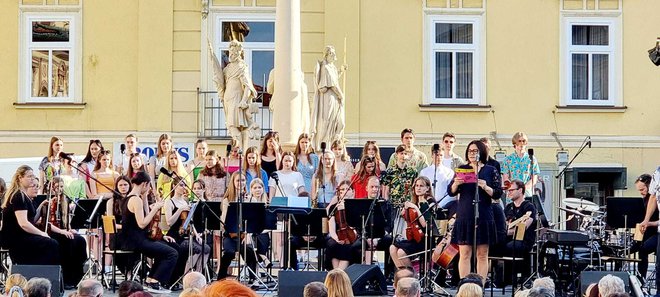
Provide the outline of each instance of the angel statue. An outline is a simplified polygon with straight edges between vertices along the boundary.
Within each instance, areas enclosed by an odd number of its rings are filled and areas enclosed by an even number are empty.
[[[345,64],[339,72],[333,62],[337,60],[334,46],[326,46],[324,50],[324,60],[318,62],[315,71],[315,88],[314,103],[310,127],[313,144],[317,149],[323,141],[329,144],[336,140],[343,140],[345,124],[344,120],[345,104],[345,100],[343,92],[339,84],[339,78],[344,72],[346,68]]]
[[[243,60],[243,51],[242,44],[236,40],[232,40],[229,45],[229,63],[223,69],[211,49],[211,53],[213,61],[214,80],[218,93],[219,98],[222,100],[225,114],[226,126],[231,137],[241,148],[247,148],[250,140],[255,140],[259,138],[259,126],[253,119],[254,114],[259,110],[258,104],[253,101],[258,95],[252,83],[249,71],[249,67]]]

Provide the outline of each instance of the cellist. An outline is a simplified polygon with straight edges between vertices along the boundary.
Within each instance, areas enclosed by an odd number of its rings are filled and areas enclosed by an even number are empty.
[[[63,192],[64,188],[64,181],[58,176],[52,178],[51,183],[51,191],[53,195],[51,198],[43,201],[38,208],[36,218],[37,226],[42,230],[46,230],[50,236],[58,242],[59,246],[59,253],[62,270],[64,288],[68,290],[74,288],[82,278],[84,274],[83,266],[87,258],[86,243],[85,239],[74,230],[71,230],[68,199]]]
[[[411,266],[411,259],[408,255],[418,253],[424,250],[425,230],[427,226],[427,221],[430,220],[430,212],[423,213],[429,208],[428,201],[433,201],[432,189],[430,180],[427,177],[421,176],[416,178],[413,184],[414,186],[411,201],[404,202],[403,208],[400,214],[405,220],[407,225],[406,230],[406,238],[395,241],[390,247],[390,255],[396,267],[407,267]]]
[[[355,228],[349,226],[346,220],[346,211],[344,207],[344,199],[349,199],[353,197],[350,181],[344,180],[339,184],[335,195],[331,200],[327,208],[328,216],[328,230],[327,247],[326,251],[328,256],[332,262],[333,269],[339,269],[343,270],[348,267],[353,255],[353,251],[360,248],[360,242]]]

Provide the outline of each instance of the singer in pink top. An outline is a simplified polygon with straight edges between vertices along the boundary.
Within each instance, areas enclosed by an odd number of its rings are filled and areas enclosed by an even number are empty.
[[[239,153],[240,148],[235,144],[237,143],[233,140],[232,139],[232,143],[227,146],[227,158],[225,164],[225,168],[229,175],[241,169],[241,161],[240,159],[241,157]],[[245,164],[242,165],[245,166]]]

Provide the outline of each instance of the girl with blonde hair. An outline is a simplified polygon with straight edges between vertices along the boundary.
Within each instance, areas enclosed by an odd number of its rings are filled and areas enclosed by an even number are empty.
[[[339,269],[332,269],[327,275],[324,283],[327,288],[328,297],[352,297],[354,296],[351,282],[347,274],[343,270]]]

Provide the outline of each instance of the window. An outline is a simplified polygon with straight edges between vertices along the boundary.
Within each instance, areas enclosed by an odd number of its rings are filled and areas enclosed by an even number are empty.
[[[481,92],[483,80],[481,70],[482,54],[481,43],[481,16],[475,16],[449,17],[445,16],[428,16],[428,42],[430,46],[428,57],[427,84],[427,93],[428,103],[445,104],[482,104]]]
[[[608,19],[594,18],[565,18],[564,27],[564,38],[565,50],[563,60],[565,66],[562,71],[565,77],[564,84],[565,91],[564,98],[564,105],[591,105],[614,106],[621,104],[619,95],[621,76],[619,69],[620,53],[618,46],[620,39],[617,34],[617,18]]]
[[[21,74],[22,83],[20,101],[24,103],[71,103],[80,102],[81,85],[80,72],[79,27],[78,13],[58,12],[43,13],[39,12],[24,12],[21,17],[22,23]]]

